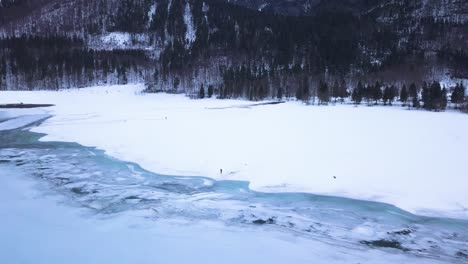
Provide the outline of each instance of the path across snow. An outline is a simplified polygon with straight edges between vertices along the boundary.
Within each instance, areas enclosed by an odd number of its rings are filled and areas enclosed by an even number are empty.
[[[72,141],[88,146],[96,146],[117,158],[138,163],[147,169],[159,173],[175,175],[204,176],[220,179],[250,180],[252,189],[266,191],[300,191],[386,202],[420,214],[468,218],[468,157],[466,153],[468,145],[468,116],[457,112],[437,113],[422,111],[409,111],[399,107],[375,107],[340,105],[331,107],[305,106],[296,102],[273,105],[246,106],[249,102],[234,100],[192,100],[180,95],[154,94],[141,94],[142,85],[128,85],[90,88],[55,92],[50,91],[30,92],[0,92],[0,103],[48,103],[57,105],[48,109],[15,110],[15,114],[51,114],[55,116],[32,130],[48,134],[42,140]],[[5,111],[0,117],[13,115]]]

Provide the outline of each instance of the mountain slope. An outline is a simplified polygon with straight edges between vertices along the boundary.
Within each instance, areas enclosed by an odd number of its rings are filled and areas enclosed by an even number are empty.
[[[327,79],[331,81],[345,79],[352,84],[358,79],[394,82],[410,81],[421,82],[428,79],[457,78],[466,78],[468,74],[467,56],[468,38],[468,3],[460,0],[446,1],[420,0],[404,1],[382,0],[375,1],[361,0],[300,0],[296,1],[280,0],[256,0],[252,1],[234,0],[115,0],[41,0],[35,1],[27,0],[3,1],[0,10],[0,31],[4,37],[25,35],[42,37],[60,35],[82,39],[84,47],[96,50],[122,49],[141,49],[153,63],[146,73],[141,73],[149,83],[158,83],[154,89],[173,89],[177,90],[198,89],[201,83],[228,86],[229,80],[242,79],[256,87],[269,86],[265,94],[272,94],[276,89],[272,83],[272,75],[280,76],[290,89],[297,90],[306,75],[314,80]],[[235,96],[248,96],[253,92],[243,88]]]

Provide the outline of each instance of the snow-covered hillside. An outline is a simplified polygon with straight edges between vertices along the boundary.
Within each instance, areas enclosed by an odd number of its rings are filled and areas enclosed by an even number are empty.
[[[439,113],[422,111],[410,111],[400,107],[355,107],[347,105],[332,107],[306,106],[296,102],[273,105],[254,106],[251,102],[213,99],[194,100],[178,95],[156,94],[141,94],[144,85],[131,85],[94,88],[56,92],[0,92],[0,103],[51,103],[57,106],[47,109],[22,110],[23,114],[51,114],[55,116],[33,130],[48,134],[42,140],[70,141],[103,149],[110,155],[125,160],[139,163],[145,168],[155,172],[176,175],[205,176],[217,179],[249,180],[252,188],[265,191],[299,191],[372,200],[391,203],[404,209],[421,214],[468,218],[468,205],[466,169],[468,158],[464,153],[468,144],[468,119],[466,115],[454,112]]]

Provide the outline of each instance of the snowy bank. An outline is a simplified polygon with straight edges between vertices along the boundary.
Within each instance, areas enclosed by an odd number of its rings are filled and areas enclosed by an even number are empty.
[[[48,134],[42,140],[72,141],[88,146],[95,146],[120,159],[136,162],[154,172],[174,175],[205,176],[217,179],[249,180],[253,189],[265,191],[299,191],[371,200],[390,203],[407,210],[421,214],[468,218],[468,180],[465,166],[468,162],[468,156],[464,155],[468,141],[468,116],[455,112],[439,113],[420,111],[409,111],[400,107],[354,107],[349,105],[330,107],[305,106],[296,102],[275,105],[249,106],[250,102],[231,100],[190,100],[180,95],[152,94],[141,94],[142,85],[129,85],[91,88],[56,92],[0,92],[0,103],[10,103],[18,100],[28,103],[48,103],[57,105],[40,111],[55,116],[32,130]]]

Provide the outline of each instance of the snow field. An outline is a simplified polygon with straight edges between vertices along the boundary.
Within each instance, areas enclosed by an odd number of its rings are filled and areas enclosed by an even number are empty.
[[[296,191],[339,196],[385,202],[419,214],[468,218],[468,179],[466,169],[468,156],[464,154],[468,145],[468,116],[455,112],[437,113],[422,111],[409,111],[401,107],[354,107],[349,105],[325,106],[306,106],[295,101],[277,105],[249,106],[251,102],[236,100],[191,100],[181,95],[153,94],[142,94],[143,85],[97,87],[56,92],[45,91],[35,92],[0,92],[0,103],[49,103],[57,105],[50,108],[29,110],[36,114],[50,114],[54,116],[32,131],[48,134],[41,140],[71,141],[105,150],[107,154],[123,160],[137,162],[145,168],[158,173],[174,175],[205,176],[217,179],[249,180],[253,189],[265,191]]]

